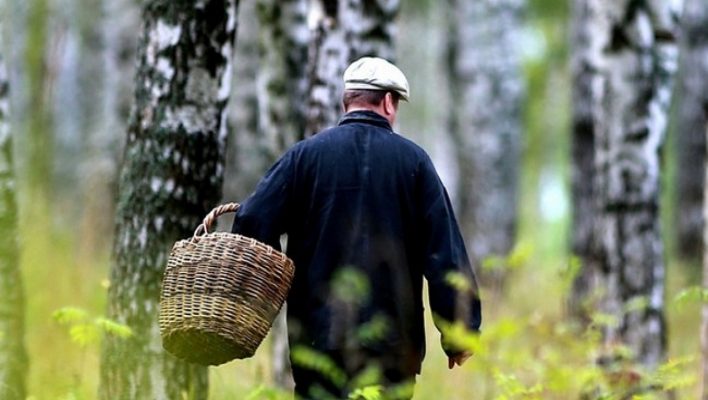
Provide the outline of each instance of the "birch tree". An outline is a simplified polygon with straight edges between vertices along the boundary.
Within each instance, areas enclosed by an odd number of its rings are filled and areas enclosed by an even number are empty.
[[[242,201],[253,191],[263,174],[271,164],[265,153],[259,150],[258,119],[259,114],[256,87],[256,77],[259,66],[258,43],[258,23],[255,8],[256,2],[251,1],[241,3],[239,9],[238,38],[234,58],[239,61],[234,64],[232,75],[231,103],[228,107],[229,136],[226,158],[226,166],[224,188],[224,196],[225,202],[234,201]]]
[[[11,400],[22,400],[26,398],[25,378],[27,373],[28,362],[24,341],[24,301],[23,288],[19,266],[19,254],[18,243],[16,187],[13,156],[13,144],[8,117],[9,109],[9,88],[7,71],[1,53],[0,56],[0,293],[4,294],[0,306],[0,398]]]
[[[708,305],[704,301],[702,308],[701,345],[702,343],[702,368],[703,372],[702,381],[702,400],[708,400]],[[703,291],[708,290],[708,224],[704,224],[703,276]],[[705,174],[706,181],[704,187],[704,191],[705,198],[708,198],[708,174]],[[704,205],[704,218],[708,219],[708,201]],[[708,113],[708,101],[703,106],[705,112]],[[708,140],[708,122],[705,131],[706,137]],[[708,157],[706,157],[706,168],[708,171]],[[708,147],[703,149],[708,155]]]
[[[257,78],[259,111],[259,133],[272,161],[278,158],[284,149],[288,148],[304,135],[304,110],[305,104],[302,100],[307,90],[306,72],[309,36],[307,21],[308,4],[306,0],[258,0],[257,4],[258,18],[260,26],[259,41],[260,65]]]
[[[704,151],[706,140],[703,130],[707,117],[703,107],[708,100],[708,46],[708,6],[704,0],[686,0],[682,19],[681,52],[681,71],[679,75],[679,91],[680,95],[677,99],[677,128],[676,132],[677,162],[676,213],[677,247],[679,255],[687,259],[698,259],[702,253],[703,246],[702,235],[704,220],[702,213],[704,197],[703,198],[704,172],[695,167],[703,164],[705,157]]]
[[[112,220],[102,216],[115,214],[115,203],[118,174],[118,162],[123,144],[122,135],[126,130],[132,96],[136,47],[140,29],[140,8],[137,0],[101,0],[94,6],[98,12],[84,18],[95,18],[99,16],[101,23],[91,25],[92,39],[87,46],[99,72],[92,82],[84,85],[98,96],[86,96],[96,102],[94,112],[89,118],[85,143],[85,160],[81,166],[80,174],[86,178],[81,181],[82,201],[81,226],[82,258],[91,259],[110,242],[113,231]]]
[[[520,35],[521,18],[524,5],[524,0],[480,1],[450,0],[449,5],[449,69],[451,96],[450,127],[455,147],[460,179],[458,189],[459,218],[471,258],[479,265],[486,259],[505,257],[514,246],[517,216],[518,180],[520,157],[522,106],[524,91],[518,44]]]
[[[306,134],[311,135],[336,124],[342,112],[341,105],[341,97],[343,89],[342,77],[345,69],[353,61],[364,56],[375,56],[392,60],[395,54],[393,42],[395,34],[394,20],[398,13],[400,6],[400,0],[318,0],[313,3],[316,23],[309,51],[308,81],[309,79]]]
[[[307,87],[306,72],[309,36],[309,30],[307,24],[308,2],[304,0],[258,0],[257,9],[259,28],[259,65],[257,77],[258,123],[258,152],[265,156],[268,165],[272,164],[286,149],[304,136],[305,122],[305,104],[302,100],[305,96]],[[287,388],[293,387],[289,361],[289,352],[284,307],[275,322],[271,331],[273,347],[272,354],[274,381],[279,386]]]
[[[593,204],[594,154],[595,137],[594,132],[595,122],[593,114],[593,98],[595,89],[593,85],[593,55],[591,45],[593,30],[589,13],[589,0],[574,0],[572,4],[571,41],[571,70],[573,83],[572,98],[572,163],[571,176],[572,218],[571,249],[573,254],[580,262],[581,267],[575,280],[573,289],[570,294],[569,305],[574,316],[587,319],[587,311],[590,307],[590,299],[595,291],[598,278],[594,273],[598,270],[598,261],[593,252],[594,208]]]
[[[231,58],[235,38],[237,1],[213,0],[197,2],[177,2],[166,0],[151,0],[144,4],[142,34],[139,45],[134,102],[119,184],[114,253],[108,302],[108,317],[132,328],[134,334],[128,340],[110,336],[105,338],[102,353],[100,395],[102,399],[207,399],[207,369],[203,367],[178,361],[162,350],[157,318],[160,281],[173,241],[189,236],[207,212],[220,200],[223,177],[223,152],[226,134],[224,109],[230,92]]]
[[[593,251],[598,260],[597,274],[602,292],[598,309],[615,320],[604,327],[604,338],[608,345],[622,343],[633,351],[635,360],[649,367],[655,366],[664,358],[666,339],[664,308],[665,273],[659,215],[660,151],[663,144],[672,89],[672,81],[678,61],[677,32],[680,1],[667,2],[661,1],[636,2],[628,0],[605,2],[592,0],[586,3],[587,22],[592,33],[587,42],[591,72],[593,130],[594,136],[594,176],[593,201],[595,221],[593,228]]]

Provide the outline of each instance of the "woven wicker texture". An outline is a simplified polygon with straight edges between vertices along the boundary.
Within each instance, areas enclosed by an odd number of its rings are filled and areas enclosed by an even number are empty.
[[[187,361],[205,365],[217,365],[239,358],[246,358],[252,356],[270,328],[289,291],[294,272],[293,262],[283,254],[256,240],[235,234],[222,232],[208,233],[216,218],[223,213],[236,211],[239,207],[234,202],[214,209],[197,229],[193,238],[179,241],[175,244],[169,257],[163,280],[159,322],[164,348],[174,355]]]

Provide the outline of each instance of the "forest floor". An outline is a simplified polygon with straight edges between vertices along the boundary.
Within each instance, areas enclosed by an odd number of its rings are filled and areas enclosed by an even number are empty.
[[[625,393],[622,385],[597,367],[593,361],[602,350],[596,330],[582,330],[565,319],[564,300],[569,289],[568,266],[571,262],[563,254],[564,223],[556,223],[535,234],[523,233],[532,230],[523,227],[519,245],[506,264],[510,267],[503,291],[483,289],[484,321],[478,352],[461,368],[448,371],[446,358],[439,345],[439,336],[426,309],[427,355],[416,386],[415,400],[466,399],[571,399],[591,389],[616,399]],[[87,323],[105,314],[109,254],[86,255],[81,242],[69,228],[49,232],[42,220],[26,216],[23,220],[23,268],[27,307],[27,339],[31,360],[29,391],[30,399],[95,399],[97,394],[100,335],[88,329],[70,328],[57,322],[53,315],[60,308],[73,307],[82,312]],[[669,260],[666,309],[669,334],[669,354],[667,363],[655,374],[644,374],[630,366],[621,366],[619,370],[631,377],[640,376],[643,385],[659,384],[675,390],[679,399],[696,398],[699,389],[700,353],[699,333],[700,315],[699,301],[685,294],[685,289],[699,284],[699,273],[688,274],[689,267]],[[254,358],[233,362],[210,370],[210,399],[248,399],[268,398],[270,377],[269,344],[267,339]],[[634,399],[662,398],[657,393],[648,393]],[[594,324],[605,323],[599,315]]]

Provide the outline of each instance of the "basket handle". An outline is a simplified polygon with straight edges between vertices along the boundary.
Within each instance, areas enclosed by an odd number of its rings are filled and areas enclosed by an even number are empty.
[[[226,213],[232,212],[236,212],[240,208],[240,204],[236,203],[226,203],[215,208],[210,212],[206,216],[203,221],[196,229],[193,236],[193,239],[197,239],[199,237],[209,233],[209,231],[216,220],[220,216]]]

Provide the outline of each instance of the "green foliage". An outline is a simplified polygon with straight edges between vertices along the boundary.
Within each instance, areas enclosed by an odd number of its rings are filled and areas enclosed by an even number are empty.
[[[73,307],[65,307],[55,311],[52,316],[58,323],[64,325],[68,325],[86,320],[88,317],[88,313],[84,310],[79,308]]]
[[[335,385],[342,388],[346,382],[346,375],[336,364],[333,360],[326,355],[307,347],[298,346],[291,349],[291,359],[294,364],[317,372],[326,378]]]
[[[348,304],[360,304],[364,302],[369,298],[370,290],[370,283],[367,278],[362,272],[350,267],[351,268],[342,268],[338,270],[332,280],[331,287],[333,297],[342,301]]]
[[[378,385],[373,386],[369,386],[361,388],[356,389],[349,395],[348,400],[383,400],[383,387]]]
[[[533,248],[528,242],[519,242],[506,257],[496,256],[491,256],[484,259],[481,265],[482,270],[491,272],[498,271],[500,272],[511,271],[518,269],[525,265],[531,257],[533,253]]]
[[[502,394],[496,397],[497,400],[507,400],[521,397],[526,398],[543,398],[538,396],[542,391],[542,384],[537,384],[532,387],[528,387],[519,381],[519,380],[514,374],[504,374],[498,371],[494,373],[494,379]]]
[[[705,304],[708,303],[708,288],[703,288],[699,286],[695,286],[683,290],[674,297],[673,302],[677,307],[682,307],[689,303],[701,303]]]
[[[374,343],[384,338],[391,328],[390,323],[387,317],[382,315],[376,315],[369,321],[360,326],[357,331],[357,336],[360,341],[364,343]]]
[[[266,386],[262,384],[251,391],[245,398],[245,400],[275,400],[283,398],[285,395],[281,391],[271,387]]]
[[[94,320],[96,326],[101,330],[106,333],[116,336],[120,338],[127,339],[133,335],[131,328],[126,325],[121,324],[103,317],[99,317]]]
[[[458,272],[450,272],[445,276],[445,280],[447,284],[459,292],[467,292],[472,289],[471,283],[466,276]]]
[[[104,317],[90,318],[88,312],[82,309],[74,307],[64,307],[53,312],[53,319],[61,325],[68,327],[71,341],[83,348],[98,343],[101,333],[113,335],[125,339],[131,337],[133,333],[130,327],[108,319]]]

